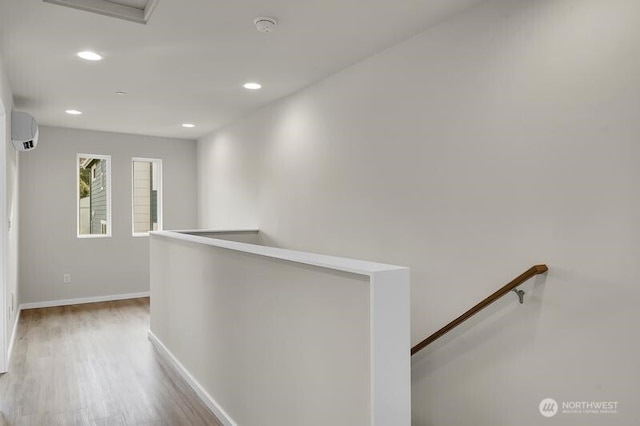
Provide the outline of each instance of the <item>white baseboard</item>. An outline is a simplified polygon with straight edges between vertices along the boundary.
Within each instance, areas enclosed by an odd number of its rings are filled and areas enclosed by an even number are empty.
[[[29,309],[61,306],[81,304],[109,301],[129,299],[145,297],[150,297],[150,292],[145,292],[122,294],[102,296],[90,297],[86,298],[68,299],[20,304],[19,310]]]
[[[175,357],[157,337],[156,337],[150,329],[148,335],[149,340],[161,356],[171,364],[177,372],[190,386],[204,403],[216,416],[225,426],[237,426],[237,424],[208,393],[189,372]]]
[[[6,361],[7,369],[10,364],[11,357],[13,348],[17,333],[18,323],[20,317],[21,309],[18,309],[15,318],[11,333],[11,336],[9,342],[7,354],[7,363]]]

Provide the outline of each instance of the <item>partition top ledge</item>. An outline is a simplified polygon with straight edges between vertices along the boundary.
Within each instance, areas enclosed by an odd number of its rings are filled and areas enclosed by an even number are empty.
[[[290,261],[336,270],[370,276],[377,273],[409,269],[405,267],[340,257],[324,255],[241,242],[218,239],[210,234],[251,233],[259,233],[258,229],[213,230],[199,229],[197,230],[162,231],[149,232],[151,236],[168,238],[217,247]],[[207,236],[193,235],[198,233],[207,234]]]

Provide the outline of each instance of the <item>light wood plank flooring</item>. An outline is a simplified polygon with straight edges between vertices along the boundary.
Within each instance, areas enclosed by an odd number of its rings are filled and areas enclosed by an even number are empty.
[[[167,425],[176,426],[199,425],[222,425],[197,397],[190,388],[154,350],[147,338],[149,323],[149,298],[129,300],[27,310],[22,311],[9,371],[0,377],[0,425]]]

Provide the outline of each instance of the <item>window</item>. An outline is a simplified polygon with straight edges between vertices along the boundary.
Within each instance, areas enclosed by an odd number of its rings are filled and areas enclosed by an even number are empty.
[[[77,234],[78,238],[97,237],[111,237],[111,157],[105,155],[77,154],[77,164]]]
[[[149,231],[162,230],[162,160],[156,159],[132,158],[132,231],[134,236],[141,236],[148,235]]]

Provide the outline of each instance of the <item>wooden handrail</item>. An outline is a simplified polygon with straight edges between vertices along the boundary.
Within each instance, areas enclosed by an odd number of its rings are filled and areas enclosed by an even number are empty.
[[[444,335],[462,323],[488,306],[520,285],[534,276],[546,272],[549,268],[544,264],[533,266],[504,286],[489,296],[457,318],[416,345],[411,350],[411,355],[413,355],[431,343]]]

